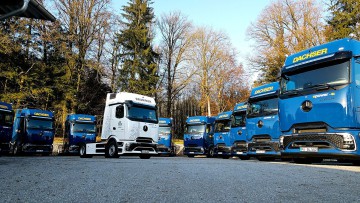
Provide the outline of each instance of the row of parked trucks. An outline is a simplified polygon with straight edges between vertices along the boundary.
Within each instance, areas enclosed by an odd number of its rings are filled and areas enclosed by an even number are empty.
[[[253,156],[261,160],[271,160],[277,158],[292,159],[296,162],[318,162],[325,158],[335,159],[352,162],[356,164],[360,164],[360,151],[359,147],[360,139],[360,42],[350,38],[346,38],[311,48],[295,54],[288,56],[281,70],[280,81],[257,87],[252,90],[248,101],[236,105],[232,111],[223,112],[215,117],[199,116],[187,118],[184,136],[184,154],[190,157],[201,154],[209,157],[220,156],[226,158],[237,156],[241,159],[248,159]],[[67,120],[63,151],[79,153],[81,157],[90,157],[94,155],[103,155],[110,158],[115,158],[121,155],[135,155],[146,160],[157,153],[170,154],[174,153],[171,143],[171,119],[158,119],[156,105],[153,98],[135,94],[121,92],[107,95],[101,135],[101,142],[95,142],[95,117],[84,115],[69,115]],[[15,154],[23,152],[36,152],[48,154],[52,151],[52,143],[54,135],[54,117],[53,112],[33,109],[21,109],[14,112],[10,104],[0,102],[0,132],[1,150],[8,150]]]
[[[230,156],[238,156],[243,159],[250,157],[256,157],[261,160],[266,160],[278,158],[287,159],[292,159],[296,162],[318,162],[326,158],[341,160],[360,164],[360,151],[359,147],[360,141],[360,42],[350,38],[345,38],[305,50],[287,57],[284,66],[281,70],[280,81],[257,87],[252,90],[245,109],[238,106],[245,106],[245,103],[238,104],[232,112],[224,112],[215,117],[190,117],[187,121],[187,130],[184,136],[185,149],[184,153],[190,157],[200,153],[209,156],[217,155],[226,158]],[[197,127],[197,131],[191,131]]]
[[[59,146],[58,153],[63,154],[78,154],[82,157],[91,157],[94,155],[105,155],[105,157],[114,158],[124,155],[135,155],[141,158],[147,159],[154,155],[160,154],[172,156],[175,152],[172,142],[171,132],[172,130],[172,119],[166,118],[162,118],[158,119],[157,115],[155,102],[153,98],[131,93],[122,92],[120,93],[112,93],[107,95],[102,130],[101,142],[96,143],[96,127],[97,121],[95,116],[82,114],[71,114],[67,116],[65,123],[65,130],[63,138],[63,144]],[[14,113],[11,104],[0,102],[0,127],[1,151],[8,152],[17,155],[24,153],[39,153],[47,156],[53,152],[54,128],[54,112],[37,109],[19,109]]]

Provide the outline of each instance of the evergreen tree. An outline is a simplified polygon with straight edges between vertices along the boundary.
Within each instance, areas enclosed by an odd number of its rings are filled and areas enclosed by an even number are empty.
[[[326,34],[329,41],[346,37],[349,37],[350,34],[354,34],[356,39],[360,39],[360,0],[331,0],[329,9],[331,16],[327,23],[330,25],[330,31]]]
[[[158,79],[158,71],[157,61],[159,57],[157,53],[154,51],[151,43],[153,39],[152,37],[151,26],[154,25],[154,16],[153,9],[149,6],[152,2],[149,0],[130,0],[127,6],[122,7],[124,12],[122,15],[125,20],[123,23],[124,28],[118,36],[118,43],[123,47],[123,53],[119,55],[122,62],[122,67],[119,71],[119,84],[121,90],[150,96],[154,96],[156,91],[156,86]]]

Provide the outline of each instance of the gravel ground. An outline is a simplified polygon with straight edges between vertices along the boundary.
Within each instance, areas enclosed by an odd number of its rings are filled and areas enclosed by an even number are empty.
[[[95,157],[91,159],[84,159],[74,156],[54,156],[44,157],[38,156],[16,157],[10,157],[2,156],[0,160],[0,196],[2,202],[132,202],[265,202],[360,202],[359,190],[360,180],[360,167],[330,162],[314,165],[302,165],[284,162],[261,162],[256,160],[242,161],[238,159],[217,159],[177,157],[153,157],[148,160],[142,160],[136,157],[122,157],[118,159],[106,159],[102,157]]]

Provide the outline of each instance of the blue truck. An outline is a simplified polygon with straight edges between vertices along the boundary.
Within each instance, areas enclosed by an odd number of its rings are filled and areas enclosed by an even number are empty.
[[[14,122],[12,135],[12,139],[10,143],[10,150],[14,155],[18,155],[24,153],[39,153],[45,155],[49,155],[52,153],[54,136],[54,114],[50,111],[35,109],[19,109],[16,110]]]
[[[359,147],[360,141],[360,57],[360,42],[350,38],[346,38],[331,42],[305,50],[287,57],[284,67],[281,70],[281,86],[279,106],[280,108],[280,128],[283,136],[279,139],[282,149],[282,155],[287,157],[294,158],[294,162],[308,162],[306,163],[318,162],[325,158],[337,159],[350,161],[356,164],[360,164],[360,151]]]
[[[63,144],[59,149],[58,153],[61,154],[85,154],[86,148],[86,143],[95,143],[96,141],[97,130],[96,126],[97,122],[96,117],[92,115],[80,114],[68,114],[65,123],[65,130],[63,140]]]
[[[230,134],[230,143],[232,143],[231,154],[232,156],[236,156],[240,158],[242,160],[247,160],[250,158],[247,153],[248,149],[247,144],[246,120],[247,103],[246,102],[242,102],[235,105],[232,115]]]
[[[218,157],[222,157],[222,158],[226,159],[230,158],[232,145],[230,138],[230,133],[231,123],[232,111],[225,111],[227,112],[222,112],[217,115],[215,119],[214,136],[214,147],[215,147],[214,151],[214,155]]]
[[[255,157],[259,160],[273,160],[281,157],[279,143],[280,131],[279,120],[278,107],[279,83],[277,82],[267,84],[252,89],[251,94],[248,100],[248,109],[246,117],[246,125],[248,144],[248,155]]]
[[[3,102],[0,102],[0,153],[5,153],[9,151],[9,144],[11,140],[12,136],[13,121],[14,113],[13,109],[11,104]]]
[[[195,116],[193,117],[188,117],[186,121],[185,131],[184,136],[184,155],[187,155],[189,157],[193,157],[196,155],[205,155],[210,158],[214,156],[214,145],[213,132],[215,117],[201,116]]]
[[[175,151],[172,142],[172,125],[173,123],[171,118],[159,118],[159,136],[158,140],[157,151],[159,155],[164,155],[173,156],[175,155]]]

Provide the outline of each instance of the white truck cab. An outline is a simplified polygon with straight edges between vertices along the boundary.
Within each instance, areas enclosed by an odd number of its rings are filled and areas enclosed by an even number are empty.
[[[80,148],[80,157],[91,157],[94,155],[104,155],[108,158],[117,158],[121,155],[137,155],[143,159],[147,159],[157,154],[156,149],[158,137],[158,120],[155,100],[153,98],[137,94],[124,92],[112,93],[107,94],[106,103],[104,114],[102,130],[100,143],[89,143]]]

